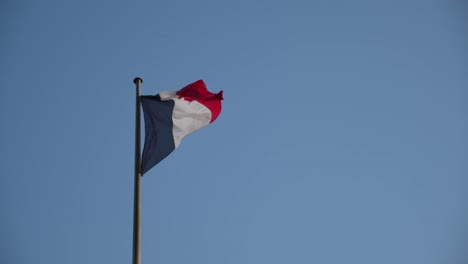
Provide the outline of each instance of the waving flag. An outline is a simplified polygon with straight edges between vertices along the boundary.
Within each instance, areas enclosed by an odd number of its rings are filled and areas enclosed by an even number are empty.
[[[221,100],[223,100],[223,90],[216,94],[208,91],[205,84],[201,79],[177,91],[162,92],[154,96],[141,96],[141,103],[143,108],[145,124],[145,141],[141,166],[143,175],[154,166],[170,154],[174,149],[178,147],[184,137],[190,133],[210,124],[218,117],[221,111]]]

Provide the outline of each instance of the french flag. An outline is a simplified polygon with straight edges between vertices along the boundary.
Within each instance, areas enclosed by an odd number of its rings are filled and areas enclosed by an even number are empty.
[[[216,94],[208,91],[203,80],[199,80],[186,86],[178,91],[172,91],[162,92],[154,96],[141,96],[141,104],[144,112],[145,130],[145,140],[143,154],[141,164],[142,175],[143,175],[171,153],[174,149],[178,147],[184,137],[190,133],[199,129],[215,121],[221,112],[221,100],[223,100],[223,90]]]

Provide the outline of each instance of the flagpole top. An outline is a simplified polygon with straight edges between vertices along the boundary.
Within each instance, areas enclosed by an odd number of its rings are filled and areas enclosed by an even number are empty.
[[[137,78],[134,78],[133,82],[136,84],[140,84],[144,81],[139,77],[135,77]]]

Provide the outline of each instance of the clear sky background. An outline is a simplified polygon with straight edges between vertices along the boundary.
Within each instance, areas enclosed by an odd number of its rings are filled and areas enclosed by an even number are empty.
[[[187,264],[286,264],[340,264],[461,264],[468,263],[468,138],[468,3],[462,0],[352,1],[214,1],[116,1],[8,0],[0,3],[0,207],[0,262],[7,264],[36,264],[131,263],[132,241],[134,134],[134,76],[143,77],[142,95],[174,90],[202,78],[212,92],[224,91],[223,111],[215,123],[186,137],[179,148],[142,178],[142,263]]]

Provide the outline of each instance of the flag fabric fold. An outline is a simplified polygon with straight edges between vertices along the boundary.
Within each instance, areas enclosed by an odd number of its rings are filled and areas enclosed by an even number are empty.
[[[153,96],[141,96],[141,104],[143,109],[145,125],[145,140],[141,168],[143,175],[171,153],[174,149],[178,147],[184,137],[190,133],[195,131],[215,121],[221,112],[221,100],[223,100],[223,90],[216,94],[208,91],[205,84],[201,79],[186,86],[178,91],[173,91],[161,92],[157,95]]]

